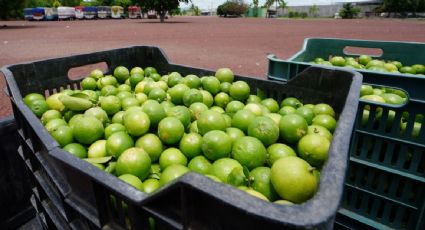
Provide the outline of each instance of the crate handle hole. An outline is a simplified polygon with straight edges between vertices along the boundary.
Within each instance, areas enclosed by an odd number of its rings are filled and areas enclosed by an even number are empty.
[[[108,64],[105,62],[98,62],[100,63],[96,63],[82,66],[72,68],[68,70],[68,78],[71,80],[78,80],[90,75],[90,72],[96,69],[99,69],[104,73],[108,72]]]
[[[374,57],[381,57],[383,54],[383,50],[379,48],[368,48],[362,47],[346,46],[343,50],[344,54],[349,55],[353,55],[357,56],[362,55],[368,55]]]

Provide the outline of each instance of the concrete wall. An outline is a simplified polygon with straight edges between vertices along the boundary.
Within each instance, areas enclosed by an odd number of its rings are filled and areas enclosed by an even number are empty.
[[[318,9],[319,9],[316,14],[317,17],[332,17],[341,10],[342,6],[343,5],[317,5]],[[373,12],[373,10],[378,6],[376,5],[358,5],[354,7],[357,7],[361,9],[361,11],[358,16],[360,17],[364,17],[366,12]],[[311,6],[294,6],[289,8],[293,11],[302,12],[310,13],[309,12],[309,10]],[[278,9],[278,15],[281,16],[288,16],[289,9],[285,8],[284,10],[280,9]],[[313,17],[315,15],[309,15],[309,17]]]

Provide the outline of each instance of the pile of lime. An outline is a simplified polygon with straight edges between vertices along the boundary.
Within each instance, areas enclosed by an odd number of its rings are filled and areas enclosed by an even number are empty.
[[[301,203],[313,197],[318,187],[320,171],[328,157],[328,152],[336,125],[335,113],[332,107],[327,104],[304,104],[296,98],[289,97],[280,102],[272,98],[264,98],[251,94],[251,87],[244,81],[234,81],[234,73],[228,68],[217,69],[215,76],[205,76],[201,77],[191,74],[184,77],[176,71],[161,76],[154,67],[136,67],[129,71],[126,67],[120,66],[114,69],[113,75],[106,75],[97,69],[81,81],[81,90],[64,90],[46,97],[36,93],[27,94],[24,99],[25,104],[40,118],[43,125],[64,150],[91,163],[100,169],[117,176],[145,193],[151,193],[170,182],[190,171],[202,174],[216,181],[232,185],[263,200],[284,204]]]
[[[363,69],[373,71],[383,72],[400,73],[408,74],[425,75],[425,66],[422,64],[415,64],[410,66],[404,65],[398,61],[390,61],[375,59],[368,55],[361,55],[357,57],[351,57],[333,56],[326,60],[320,57],[315,58],[311,63],[323,65],[326,65],[359,69]]]
[[[387,87],[378,87],[366,84],[362,84],[360,92],[360,99],[365,101],[378,103],[401,107],[408,102],[408,97],[404,91]],[[419,135],[424,117],[424,114],[416,114],[412,128],[412,132],[407,135],[416,139]],[[385,129],[390,132],[395,123],[395,118],[397,113],[395,110],[389,109],[386,119]],[[400,129],[400,134],[405,134],[408,124],[409,116],[412,116],[407,112],[398,112],[402,113],[400,123],[399,125]],[[362,126],[366,126],[368,122],[370,115],[370,106],[366,105],[363,111],[361,123]],[[375,111],[375,117],[373,121],[374,124],[379,125],[383,118],[383,108],[378,106]]]

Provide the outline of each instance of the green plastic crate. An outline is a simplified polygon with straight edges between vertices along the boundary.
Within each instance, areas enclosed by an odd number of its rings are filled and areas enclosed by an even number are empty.
[[[375,85],[397,88],[405,91],[409,95],[409,99],[405,105],[396,106],[360,101],[350,147],[350,160],[346,178],[341,208],[336,218],[336,226],[351,229],[364,229],[368,228],[383,229],[425,229],[425,124],[421,126],[418,132],[413,136],[415,121],[425,122],[423,115],[425,115],[425,77],[416,75],[386,73],[360,70],[363,76],[363,82]],[[387,60],[397,60],[406,65],[410,65],[425,61],[425,43],[412,43],[390,42],[311,38],[305,40],[303,49],[288,60],[281,60],[272,55],[268,56],[269,62],[268,79],[287,81],[301,71],[310,66],[318,66],[307,62],[317,57],[327,58],[332,55],[359,56],[352,54],[347,54],[343,51],[347,46],[369,48],[380,48],[382,52],[381,58]],[[362,114],[366,107],[370,107],[369,116]],[[401,131],[401,120],[407,124],[404,132]],[[393,126],[387,124],[388,117],[393,117]]]
[[[386,41],[358,40],[327,38],[306,38],[302,50],[291,57],[287,60],[282,60],[272,54],[268,55],[268,72],[267,74],[269,79],[285,81],[291,79],[306,68],[310,66],[321,66],[321,65],[309,63],[318,57],[327,58],[331,56],[350,56],[355,57],[361,55],[345,52],[345,47],[371,48],[381,50],[382,55],[376,55],[371,57],[387,60],[395,60],[400,61],[404,65],[425,64],[425,43]],[[402,88],[406,90],[412,98],[417,99],[425,100],[425,94],[423,91],[423,86],[425,83],[425,76],[397,73],[379,72],[355,69],[363,75],[363,82],[368,83]],[[343,67],[336,67],[341,68],[348,69]]]

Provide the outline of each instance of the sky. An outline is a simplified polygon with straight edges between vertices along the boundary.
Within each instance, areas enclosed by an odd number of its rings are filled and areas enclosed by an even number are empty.
[[[354,2],[359,1],[357,2],[366,1],[364,0],[287,0],[285,1],[289,6],[310,5],[314,5],[312,4],[321,5],[325,5],[338,2]],[[217,6],[225,2],[227,0],[192,0],[192,2],[202,10],[215,9],[217,8]],[[244,0],[245,3],[250,4],[254,1],[251,0]],[[260,6],[264,4],[265,0],[259,0],[259,4]],[[181,7],[187,7],[191,5],[189,5],[181,4]]]

